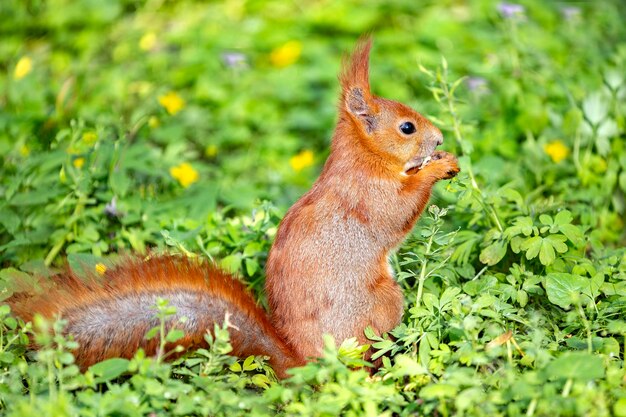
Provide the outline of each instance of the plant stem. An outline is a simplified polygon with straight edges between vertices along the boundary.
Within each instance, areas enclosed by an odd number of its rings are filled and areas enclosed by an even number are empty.
[[[535,398],[533,398],[530,403],[528,409],[526,413],[526,416],[529,417],[533,416],[537,405],[537,399]]]
[[[157,360],[157,363],[160,363],[162,359],[164,354],[165,340],[165,317],[164,312],[161,311],[160,314],[161,315],[160,320],[160,326],[159,333],[160,339],[159,348],[156,360]]]
[[[65,235],[61,240],[54,245],[49,252],[44,261],[45,266],[50,266],[50,265],[59,252],[61,250],[65,243],[67,238]]]
[[[506,341],[507,352],[507,356],[508,362],[510,366],[514,366],[512,352],[511,341],[510,339]]]
[[[416,297],[416,306],[419,306],[421,304],[421,300],[423,293],[424,283],[427,277],[426,271],[427,263],[428,263],[427,258],[430,254],[431,249],[433,241],[433,238],[438,230],[435,229],[430,231],[433,233],[430,236],[426,247],[426,251],[424,255],[424,260],[423,260],[418,283],[418,289]]]
[[[68,225],[67,229],[73,229],[74,236],[76,236],[78,231],[77,228],[77,220],[78,216],[82,211],[86,203],[87,198],[85,198],[82,194],[76,193],[78,197],[76,205],[73,212],[71,216],[70,215],[71,224]],[[64,235],[65,236],[52,247],[44,261],[45,266],[50,266],[53,261],[68,240],[69,232]]]
[[[562,393],[562,397],[568,397],[571,390],[573,384],[573,380],[572,378],[568,378],[563,389]]]
[[[581,137],[580,133],[580,129],[579,127],[576,131],[574,143],[573,158],[574,164],[577,170],[577,172],[580,176],[581,169],[580,158],[580,143]]]
[[[443,417],[448,417],[448,412],[446,403],[446,399],[445,398],[441,398],[441,410]]]
[[[47,375],[49,390],[49,394],[51,398],[56,399],[56,387],[54,382],[53,359],[51,352],[47,352],[48,355],[47,360]]]
[[[577,309],[580,315],[587,334],[587,343],[588,353],[592,353],[593,351],[593,343],[592,334],[589,321],[587,320],[586,315],[582,306],[580,302],[577,302]]]
[[[462,155],[468,156],[467,160],[468,162],[467,169],[472,189],[478,194],[480,203],[484,210],[490,214],[498,230],[502,233],[504,229],[495,208],[490,204],[486,202],[476,180],[469,155],[465,154],[463,146],[463,139],[460,127],[460,122],[454,102],[454,98],[450,90],[447,80],[447,69],[444,69],[444,77],[441,82],[441,86],[448,105],[448,111],[452,118],[452,126],[455,139]]]

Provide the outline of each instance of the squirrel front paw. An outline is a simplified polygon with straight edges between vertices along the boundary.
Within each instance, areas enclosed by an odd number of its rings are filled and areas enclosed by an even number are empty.
[[[431,160],[425,168],[430,174],[441,180],[446,179],[450,179],[456,176],[460,171],[460,170],[456,156],[444,151],[438,150],[431,155]]]

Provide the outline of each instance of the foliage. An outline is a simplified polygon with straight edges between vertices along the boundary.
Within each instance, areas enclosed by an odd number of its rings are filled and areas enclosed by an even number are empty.
[[[527,0],[521,5],[487,0],[410,3],[399,1],[284,2],[255,0],[215,2],[140,0],[8,0],[0,3],[0,196],[0,295],[7,297],[15,284],[67,262],[102,273],[121,251],[167,250],[206,257],[241,275],[263,302],[264,263],[279,221],[288,206],[312,184],[325,158],[336,112],[337,74],[342,55],[362,32],[375,32],[371,79],[376,94],[403,101],[428,116],[444,131],[446,149],[460,156],[461,176],[437,187],[431,206],[392,262],[407,299],[404,320],[388,337],[367,332],[383,366],[371,377],[355,342],[326,340],[325,357],[293,371],[293,377],[278,384],[264,358],[231,358],[227,324],[208,335],[209,347],[168,363],[165,346],[182,337],[177,329],[165,333],[164,321],[174,312],[162,299],[154,311],[161,324],[147,336],[159,338],[158,358],[110,359],[80,373],[70,352],[76,342],[63,336],[64,321],[21,323],[0,305],[0,410],[7,415],[296,415],[626,415],[626,258],[624,225],[626,185],[625,105],[626,101],[626,16],[619,0],[570,5]],[[29,336],[42,347],[36,351],[28,349]]]

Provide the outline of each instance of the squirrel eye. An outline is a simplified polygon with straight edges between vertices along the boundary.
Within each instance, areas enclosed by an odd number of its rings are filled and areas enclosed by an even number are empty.
[[[413,123],[409,122],[404,122],[404,123],[400,125],[400,129],[402,132],[403,133],[408,135],[413,133],[417,130],[416,129]]]

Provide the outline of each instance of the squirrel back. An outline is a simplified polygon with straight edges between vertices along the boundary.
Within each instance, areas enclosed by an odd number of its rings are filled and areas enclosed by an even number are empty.
[[[79,348],[74,352],[77,364],[84,370],[93,364],[111,357],[131,358],[140,347],[149,355],[155,355],[160,343],[154,338],[146,341],[145,336],[150,329],[160,324],[154,307],[158,298],[167,299],[176,309],[176,314],[167,318],[167,331],[173,326],[184,331],[185,337],[166,349],[179,345],[187,349],[206,347],[204,335],[214,327],[214,323],[222,324],[227,313],[229,317],[232,354],[236,356],[263,355],[270,357],[270,362],[279,377],[286,377],[285,370],[303,362],[278,335],[269,321],[264,310],[259,307],[241,282],[207,262],[180,256],[160,255],[144,260],[137,257],[127,258],[116,267],[106,271],[103,277],[89,277],[85,281],[69,270],[54,279],[52,283],[39,282],[45,287],[41,293],[18,293],[7,300],[15,315],[29,322],[36,313],[48,318],[61,317],[69,322],[65,330],[78,342]],[[178,320],[182,317],[188,318],[183,323]]]

